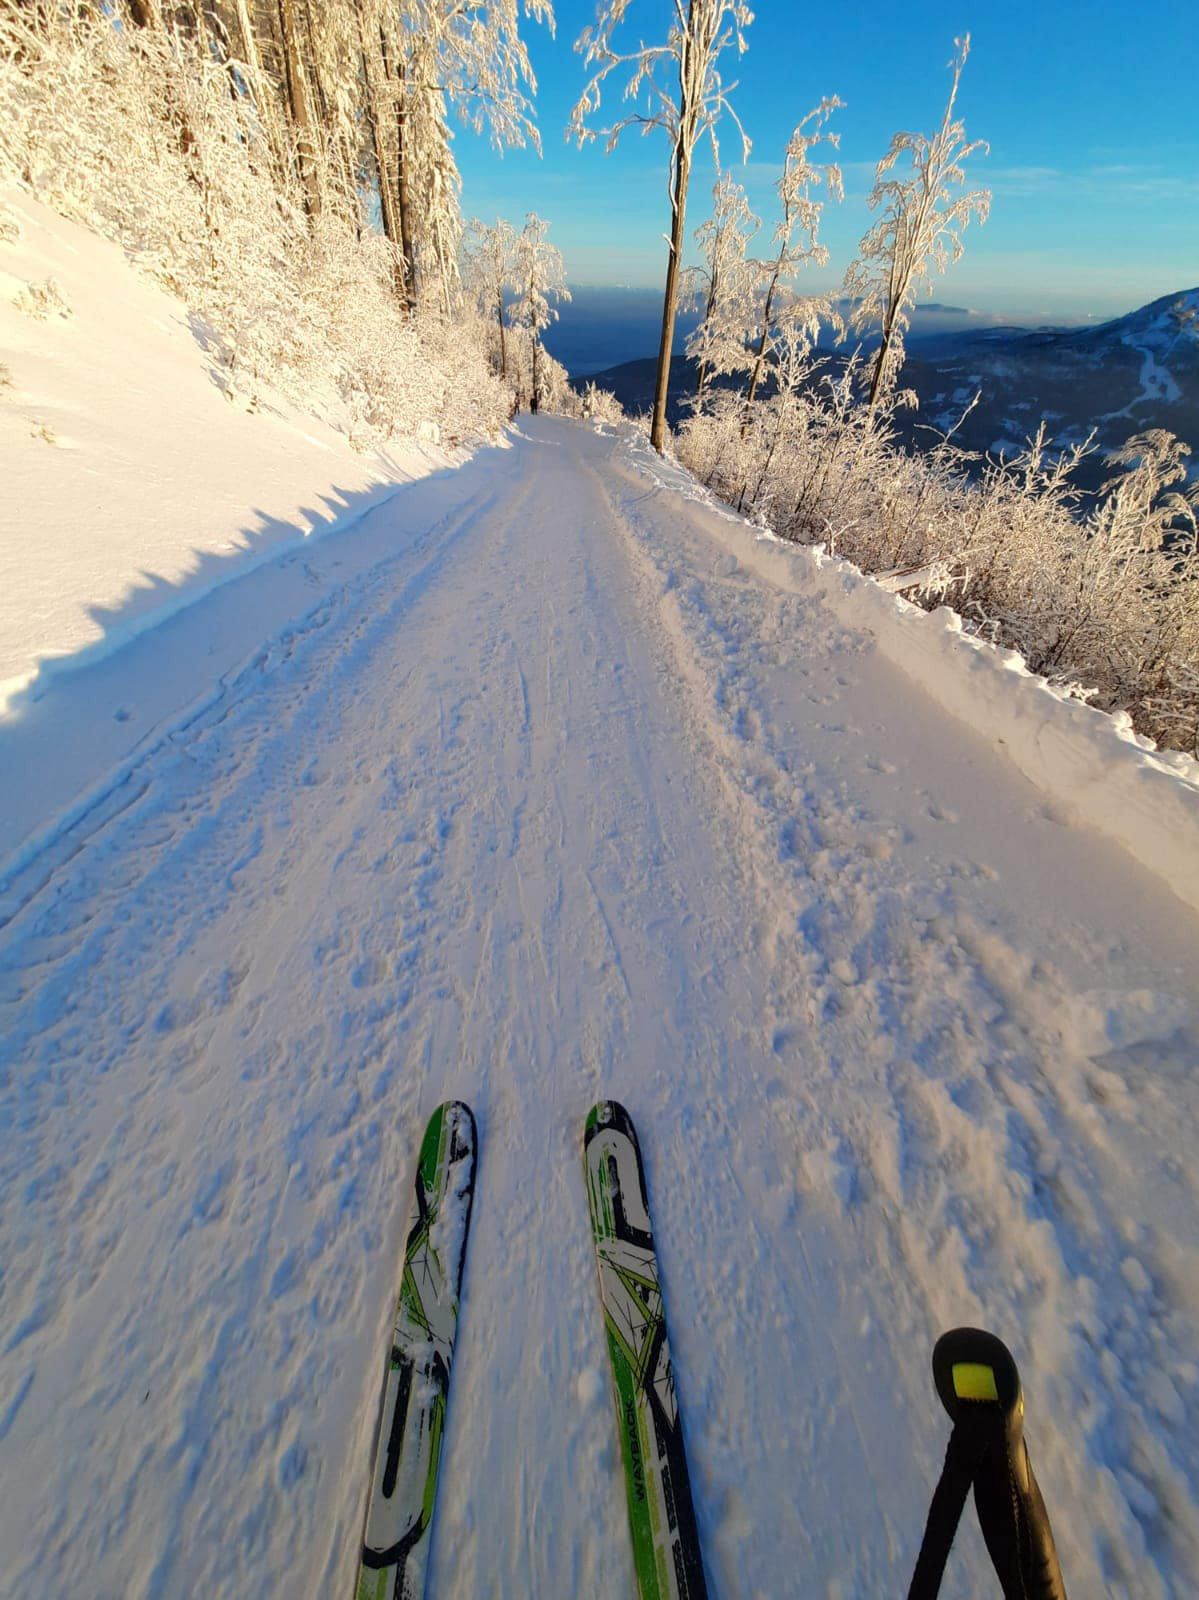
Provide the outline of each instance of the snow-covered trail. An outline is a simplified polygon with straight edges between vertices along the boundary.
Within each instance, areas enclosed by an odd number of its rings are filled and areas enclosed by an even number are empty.
[[[776,590],[737,566],[718,516],[654,483],[618,437],[546,419],[458,474],[453,509],[400,553],[338,587],[327,546],[313,552],[323,600],[5,890],[0,906],[0,1466],[0,1594],[337,1596],[350,1584],[367,1480],[369,1440],[415,1150],[428,1111],[451,1094],[475,1106],[482,1154],[429,1596],[632,1596],[633,1588],[581,1171],[582,1118],[597,1097],[622,1098],[642,1131],[711,1590],[722,1600],[876,1596],[904,1589],[946,1436],[926,1370],[932,1337],[951,1322],[983,1321],[1012,1342],[1030,1389],[1029,1434],[1074,1594],[1189,1595],[1199,1583],[1199,1109],[1196,922],[1160,883],[1099,837],[1067,825],[985,740],[951,723],[817,600]],[[956,1550],[947,1595],[988,1593],[978,1539]]]

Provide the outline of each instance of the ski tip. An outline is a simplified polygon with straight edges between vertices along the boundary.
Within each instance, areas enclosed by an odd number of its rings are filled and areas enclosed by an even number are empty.
[[[477,1149],[477,1132],[473,1111],[462,1101],[450,1100],[438,1106],[428,1120],[420,1149],[419,1164],[427,1182],[432,1183],[443,1146],[452,1159],[473,1158]]]
[[[447,1100],[440,1105],[434,1115],[440,1115],[455,1122],[464,1123],[469,1127],[473,1134],[476,1126],[473,1112],[469,1105],[459,1100]]]
[[[635,1132],[632,1120],[627,1110],[620,1103],[613,1100],[603,1100],[596,1103],[588,1113],[585,1125],[585,1141],[600,1131],[607,1129],[616,1129],[635,1141]]]

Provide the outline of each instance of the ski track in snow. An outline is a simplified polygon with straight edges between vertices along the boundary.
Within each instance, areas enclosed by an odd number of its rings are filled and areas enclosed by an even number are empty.
[[[667,490],[621,436],[547,419],[460,469],[457,508],[413,546],[337,588],[0,891],[0,1463],[0,1591],[142,1597],[348,1594],[368,1485],[370,1442],[417,1142],[432,1106],[453,1095],[474,1106],[480,1134],[478,1181],[429,1586],[430,1597],[631,1596],[633,1581],[582,1175],[582,1118],[599,1097],[622,1099],[641,1132],[710,1589],[719,1600],[864,1599],[905,1590],[947,1433],[927,1374],[932,1338],[954,1322],[981,1321],[1012,1343],[1028,1389],[1028,1433],[1072,1594],[1181,1597],[1199,1586],[1199,1214],[1195,920],[1151,877],[1098,837],[1068,826],[983,738],[942,718],[826,607],[742,572],[722,541],[723,515]],[[981,1541],[964,1525],[944,1593],[990,1593]]]

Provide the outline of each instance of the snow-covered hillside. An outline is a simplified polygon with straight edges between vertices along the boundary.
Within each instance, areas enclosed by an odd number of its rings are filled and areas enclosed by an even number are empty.
[[[982,395],[978,406],[964,425],[962,437],[969,448],[1003,450],[1012,455],[1044,417],[1052,436],[1060,442],[1080,441],[1093,431],[1103,450],[1116,449],[1132,431],[1164,427],[1199,448],[1199,287],[1168,295],[1098,327],[1034,331],[1003,329],[945,335],[920,345],[908,378],[919,393],[926,419],[941,427],[953,426],[976,391]],[[1095,461],[1086,480],[1093,488],[1110,473],[1105,461]]]
[[[16,696],[40,693],[49,672],[105,653],[205,590],[311,534],[354,517],[402,483],[446,465],[450,458],[430,444],[409,444],[388,452],[356,452],[345,435],[346,416],[306,416],[259,386],[250,409],[229,391],[229,374],[182,303],[137,273],[119,248],[13,189],[1,197],[5,228],[0,240],[0,434],[4,460],[4,501],[0,524],[0,710]]]
[[[627,1595],[633,1591],[580,1164],[583,1116],[600,1095],[621,1097],[643,1132],[705,1552],[715,1595],[876,1597],[906,1584],[945,1435],[926,1369],[932,1337],[954,1321],[983,1321],[1010,1341],[1026,1372],[1029,1434],[1073,1593],[1174,1597],[1199,1584],[1199,1337],[1196,1333],[1199,929],[1173,888],[1011,759],[1011,725],[978,712],[992,690],[927,691],[878,609],[933,640],[947,630],[833,565],[798,567],[656,465],[636,436],[545,419],[445,476],[413,485],[305,553],[301,591],[292,554],[231,582],[0,723],[0,785],[8,796],[32,781],[20,742],[48,704],[73,727],[139,708],[178,653],[199,665],[206,632],[222,665],[190,712],[174,708],[62,828],[21,849],[0,897],[0,1243],[6,1336],[0,1390],[2,1595],[43,1587],[127,1596],[337,1595],[350,1580],[363,1509],[381,1337],[389,1316],[415,1145],[429,1109],[450,1094],[475,1106],[482,1154],[429,1595]],[[1078,708],[1032,687],[1042,747],[1074,738]],[[939,659],[939,675],[1021,681],[973,645]],[[980,1541],[964,1535],[946,1594],[987,1593]],[[293,615],[256,614],[276,575]],[[1186,776],[1161,772],[1191,816]]]

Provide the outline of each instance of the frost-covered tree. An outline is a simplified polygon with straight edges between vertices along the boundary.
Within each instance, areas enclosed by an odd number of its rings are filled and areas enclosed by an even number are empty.
[[[910,323],[910,311],[922,287],[931,292],[933,271],[942,273],[963,254],[962,233],[973,215],[983,224],[989,214],[991,195],[987,189],[955,194],[966,182],[965,162],[976,153],[990,151],[985,141],[965,142],[965,123],[953,115],[970,41],[968,35],[955,41],[956,53],[951,63],[952,83],[941,125],[934,136],[898,131],[876,170],[876,180],[867,203],[882,214],[860,243],[860,255],[846,273],[845,290],[855,303],[854,327],[880,327],[882,339],[874,362],[869,392],[871,405],[892,388],[902,362],[904,338]],[[888,177],[903,159],[910,163],[910,177]]]
[[[0,1],[0,182],[19,180],[36,196],[126,246],[209,331],[214,369],[231,400],[256,407],[267,395],[319,413],[361,447],[432,428],[448,441],[499,428],[510,413],[512,396],[488,361],[489,329],[467,305],[455,305],[453,318],[404,314],[394,294],[398,254],[370,223],[363,197],[374,175],[369,128],[351,109],[361,107],[363,36],[352,7],[293,1],[296,41],[320,116],[312,149],[318,167],[320,209],[309,211],[281,80],[283,71],[276,0],[201,8],[174,1],[141,27],[110,6],[6,6]]]
[[[743,0],[673,0],[673,18],[664,44],[617,51],[612,42],[630,7],[631,0],[599,0],[596,24],[584,30],[575,45],[592,74],[571,115],[570,130],[581,144],[603,132],[611,151],[627,127],[662,128],[670,142],[668,185],[671,219],[662,324],[651,426],[651,443],[661,453],[666,439],[666,405],[683,248],[687,197],[694,150],[701,139],[709,136],[718,159],[716,128],[721,114],[728,110],[736,122],[728,97],[734,85],[725,86],[716,63],[730,44],[743,53],[752,13]],[[606,129],[593,130],[588,121],[599,110],[603,83],[614,72],[628,72],[623,97],[638,107]],[[745,158],[750,145],[738,121]]]
[[[513,308],[514,322],[528,330],[531,356],[530,405],[534,412],[538,411],[544,397],[541,371],[541,335],[558,317],[558,311],[549,301],[569,301],[571,297],[566,285],[563,259],[559,250],[548,241],[549,224],[530,211],[515,244],[515,279],[518,295]]]
[[[624,415],[623,408],[619,400],[609,391],[598,388],[594,381],[589,381],[585,387],[582,405],[582,414],[585,419],[597,421],[618,422],[622,420]]]
[[[406,265],[406,289],[410,301],[416,298],[422,273],[437,284],[443,303],[454,271],[461,231],[457,169],[452,156],[449,122],[452,113],[499,148],[541,145],[530,98],[536,89],[535,75],[519,29],[521,14],[554,29],[551,0],[452,0],[391,0],[390,15],[383,22],[383,49],[394,114],[391,169]]]
[[[695,239],[701,251],[702,264],[691,270],[691,284],[704,306],[703,319],[687,340],[686,352],[698,365],[695,409],[702,409],[711,377],[746,369],[749,361],[744,330],[751,319],[756,273],[746,254],[761,222],[751,213],[744,189],[730,174],[722,174],[713,187],[713,215],[696,230]]]
[[[774,256],[759,264],[761,294],[746,401],[747,414],[754,400],[766,362],[772,353],[780,322],[780,292],[803,266],[812,263],[823,266],[828,261],[828,250],[817,241],[823,204],[812,192],[823,187],[837,200],[843,198],[842,173],[837,165],[812,163],[808,153],[824,139],[836,149],[840,135],[826,131],[828,119],[844,103],[834,96],[825,99],[798,124],[787,146],[783,172],[777,184],[781,212],[774,236]],[[787,307],[788,339],[805,338],[814,343],[822,313],[829,314],[828,301],[809,297],[802,301],[792,299]]]
[[[501,374],[506,381],[508,375],[505,294],[513,286],[516,269],[516,232],[506,220],[499,219],[490,227],[477,219],[472,219],[464,247],[464,281],[480,312],[487,317],[494,315],[498,326]]]

